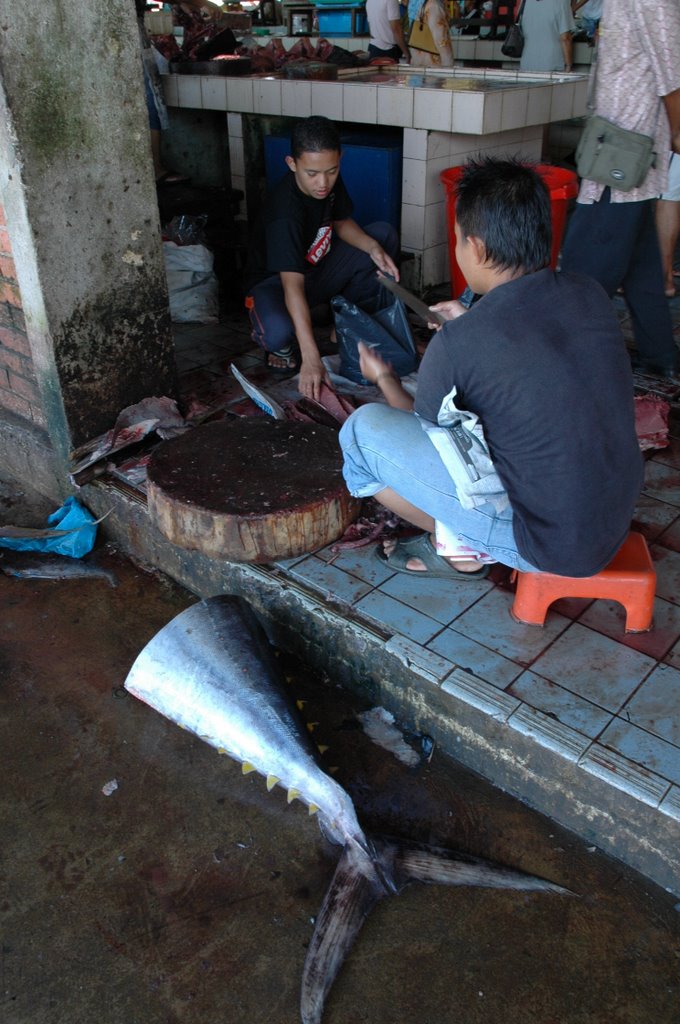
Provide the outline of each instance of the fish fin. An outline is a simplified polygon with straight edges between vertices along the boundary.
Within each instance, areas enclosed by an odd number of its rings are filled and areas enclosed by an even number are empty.
[[[275,787],[280,780],[280,778],[271,774],[267,776],[266,781],[267,790],[270,791]]]
[[[568,890],[548,880],[481,858],[455,851],[410,841],[378,837],[373,839],[378,861],[390,874],[398,892],[411,882],[446,885],[503,888],[516,890],[548,892],[561,895],[575,895]]]
[[[348,844],[344,849],[316,920],[315,928],[308,949],[303,972],[301,998],[301,1024],[320,1024],[326,996],[356,937],[373,906],[386,892],[375,872],[371,868],[365,852],[358,850],[354,844]]]
[[[257,770],[256,769],[255,766],[249,762],[244,761],[241,765],[242,774],[246,775],[247,774]]]
[[[309,722],[305,724],[307,729],[310,733],[312,732],[317,728],[320,723],[318,722]]]
[[[311,803],[308,805],[309,815],[317,814],[320,808],[315,804]]]
[[[326,745],[317,745],[318,752],[323,755],[325,753],[326,753],[330,746]]]
[[[296,700],[296,706],[298,710],[302,711],[307,701],[303,700]]]
[[[290,788],[287,793],[287,801],[289,804],[300,797],[301,794],[299,790],[294,788]]]

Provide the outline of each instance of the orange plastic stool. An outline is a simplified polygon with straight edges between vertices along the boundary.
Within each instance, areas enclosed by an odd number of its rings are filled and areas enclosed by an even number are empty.
[[[626,611],[625,632],[643,632],[651,630],[656,581],[656,574],[645,539],[640,533],[631,532],[614,558],[602,571],[591,577],[579,578],[567,577],[546,573],[525,573],[517,571],[513,574],[517,580],[516,594],[511,610],[512,618],[521,623],[543,625],[549,606],[558,599],[569,597],[613,600],[623,605]]]

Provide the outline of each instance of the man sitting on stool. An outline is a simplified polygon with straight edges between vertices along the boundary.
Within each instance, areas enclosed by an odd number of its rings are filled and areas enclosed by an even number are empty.
[[[415,575],[474,580],[487,574],[483,561],[495,560],[524,572],[543,571],[566,576],[593,576],[609,563],[625,540],[642,483],[642,461],[635,432],[632,373],[618,319],[604,290],[592,279],[573,273],[556,273],[549,268],[552,236],[550,198],[540,175],[518,162],[487,158],[467,165],[457,185],[456,259],[471,289],[482,296],[468,311],[456,300],[433,306],[451,319],[431,339],[419,368],[415,403],[381,357],[362,345],[362,375],[379,386],[387,402],[364,405],[350,416],[340,432],[347,486],[355,497],[372,497],[425,532],[414,540],[387,543],[379,555],[389,570]],[[455,406],[475,414],[483,427],[491,459],[510,503],[502,510],[483,497],[472,508],[463,506],[450,474],[420,422],[437,423],[440,411],[454,395]],[[438,545],[440,523],[454,539],[449,548]]]

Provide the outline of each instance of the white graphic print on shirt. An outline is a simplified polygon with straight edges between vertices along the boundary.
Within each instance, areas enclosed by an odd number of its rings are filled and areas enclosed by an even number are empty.
[[[308,262],[315,265],[328,254],[331,246],[331,240],[332,228],[330,224],[325,224],[320,227],[305,257]]]

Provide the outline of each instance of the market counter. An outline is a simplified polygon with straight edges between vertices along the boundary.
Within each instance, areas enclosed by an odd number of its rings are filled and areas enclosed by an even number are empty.
[[[403,129],[401,220],[402,249],[413,254],[406,282],[419,291],[448,281],[448,248],[444,191],[438,178],[441,171],[480,153],[519,155],[536,162],[542,158],[544,128],[552,123],[583,116],[586,110],[587,77],[580,74],[527,74],[509,70],[482,68],[431,70],[397,67],[341,70],[337,82],[286,80],[281,74],[238,77],[164,75],[165,98],[169,106],[227,112],[232,186],[248,194],[244,142],[244,118],[326,116],[339,123],[390,127]]]

